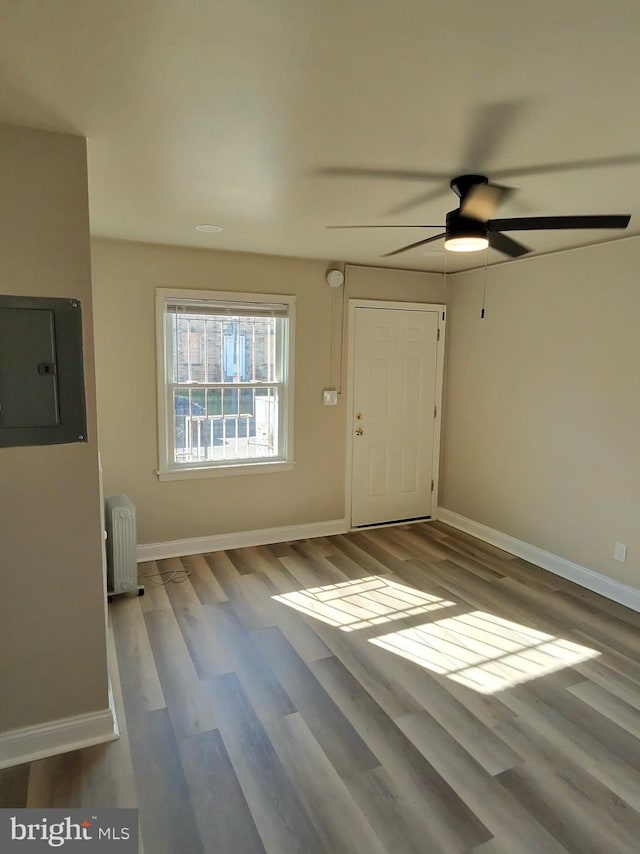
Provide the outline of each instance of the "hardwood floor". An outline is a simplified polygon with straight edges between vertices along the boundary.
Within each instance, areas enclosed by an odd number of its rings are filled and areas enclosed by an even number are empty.
[[[123,734],[120,741],[0,772],[0,806],[139,806],[146,853],[327,854],[454,854],[537,854],[638,852],[640,844],[640,615],[439,523],[429,523],[141,564],[141,573],[187,568],[192,571],[185,583],[147,584],[145,597],[117,599],[111,606],[114,684]]]

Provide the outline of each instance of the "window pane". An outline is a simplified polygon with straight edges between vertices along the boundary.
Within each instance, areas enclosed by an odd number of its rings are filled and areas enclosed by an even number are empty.
[[[252,333],[254,337],[252,342],[254,378],[259,381],[272,381],[276,379],[275,360],[276,351],[275,342],[276,321],[272,318],[256,318],[253,325]]]
[[[172,331],[174,360],[172,381],[180,383],[197,382],[213,383],[222,382],[234,383],[258,381],[265,382],[278,380],[276,336],[280,321],[275,318],[263,317],[233,317],[209,315],[198,315],[176,312],[169,315]]]
[[[197,389],[175,389],[174,396],[175,462],[185,463],[245,460],[278,456],[278,387],[261,387],[257,388]],[[220,412],[224,404],[224,415]]]
[[[277,386],[263,390],[267,394],[256,395],[256,431],[255,438],[256,446],[259,450],[258,455],[278,455],[278,391]]]
[[[222,366],[220,357],[223,332],[221,318],[207,317],[205,325],[206,345],[207,358],[205,382],[214,383],[222,382]]]
[[[191,410],[190,414],[193,416],[206,414],[205,390],[199,389],[190,389],[191,401]]]
[[[208,427],[205,419],[206,413],[204,404],[205,398],[205,390],[177,389],[174,392],[174,425],[175,447],[175,461],[192,461],[198,457],[194,455],[194,450],[205,445]]]
[[[223,340],[224,344],[223,353],[223,381],[228,382],[239,382],[238,361],[238,325],[237,321],[233,321],[224,323],[224,336]]]
[[[212,416],[218,416],[222,414],[222,389],[209,389],[207,392],[207,415]]]
[[[199,368],[203,366],[204,358],[205,332],[205,328],[204,320],[196,318],[192,318],[190,324],[188,344],[189,342],[189,361],[192,368],[196,367]],[[199,372],[204,374],[204,371]]]
[[[223,389],[223,413],[225,416],[238,414],[239,394],[237,389]]]
[[[254,416],[254,395],[255,393],[253,389],[240,389],[240,415]]]

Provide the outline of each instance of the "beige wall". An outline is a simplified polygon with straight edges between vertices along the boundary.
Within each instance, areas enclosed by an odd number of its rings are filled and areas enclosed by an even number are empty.
[[[334,407],[322,406],[322,389],[330,386],[332,377],[337,378],[331,351],[332,315],[335,329],[341,292],[332,291],[325,282],[326,262],[171,247],[96,239],[92,242],[100,444],[105,476],[105,494],[126,493],[138,506],[138,542],[147,543],[338,519],[344,517],[345,401]],[[154,300],[156,287],[211,289],[296,295],[295,409],[294,441],[296,466],[293,472],[159,482],[157,476],[156,353],[155,349]],[[355,297],[432,301],[442,300],[442,277],[418,273],[350,267],[346,270],[348,294]]]
[[[448,306],[446,398],[441,506],[630,585],[640,586],[640,394],[638,390],[640,359],[640,283],[640,239],[631,239],[489,268],[486,319],[480,320],[483,272],[453,275],[447,281]],[[614,540],[628,544],[627,563],[613,560]]]
[[[98,474],[85,141],[81,138],[0,125],[0,259],[0,294],[80,298],[84,324],[85,374],[89,443],[0,449],[1,486],[0,491],[0,732],[108,707]]]

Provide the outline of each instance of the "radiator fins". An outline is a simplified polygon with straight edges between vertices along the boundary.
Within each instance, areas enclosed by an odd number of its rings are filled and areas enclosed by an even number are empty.
[[[105,501],[105,520],[107,535],[106,545],[107,561],[107,586],[109,595],[134,591],[138,588],[136,550],[137,543],[136,524],[136,508],[132,501],[125,495],[110,496]]]

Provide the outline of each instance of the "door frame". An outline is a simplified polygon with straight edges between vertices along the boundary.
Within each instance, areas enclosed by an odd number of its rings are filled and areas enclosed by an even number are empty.
[[[363,530],[367,526],[360,526],[356,529],[352,528],[352,476],[353,454],[353,435],[352,415],[354,396],[355,350],[355,315],[357,308],[386,309],[427,312],[439,312],[438,327],[439,337],[436,344],[436,378],[435,403],[437,410],[434,427],[434,440],[432,466],[434,486],[432,493],[431,520],[437,519],[441,436],[442,403],[443,391],[446,320],[446,305],[439,303],[427,303],[358,299],[348,299],[347,368],[346,435],[345,490],[345,519],[349,530]],[[383,523],[369,527],[383,527]]]

